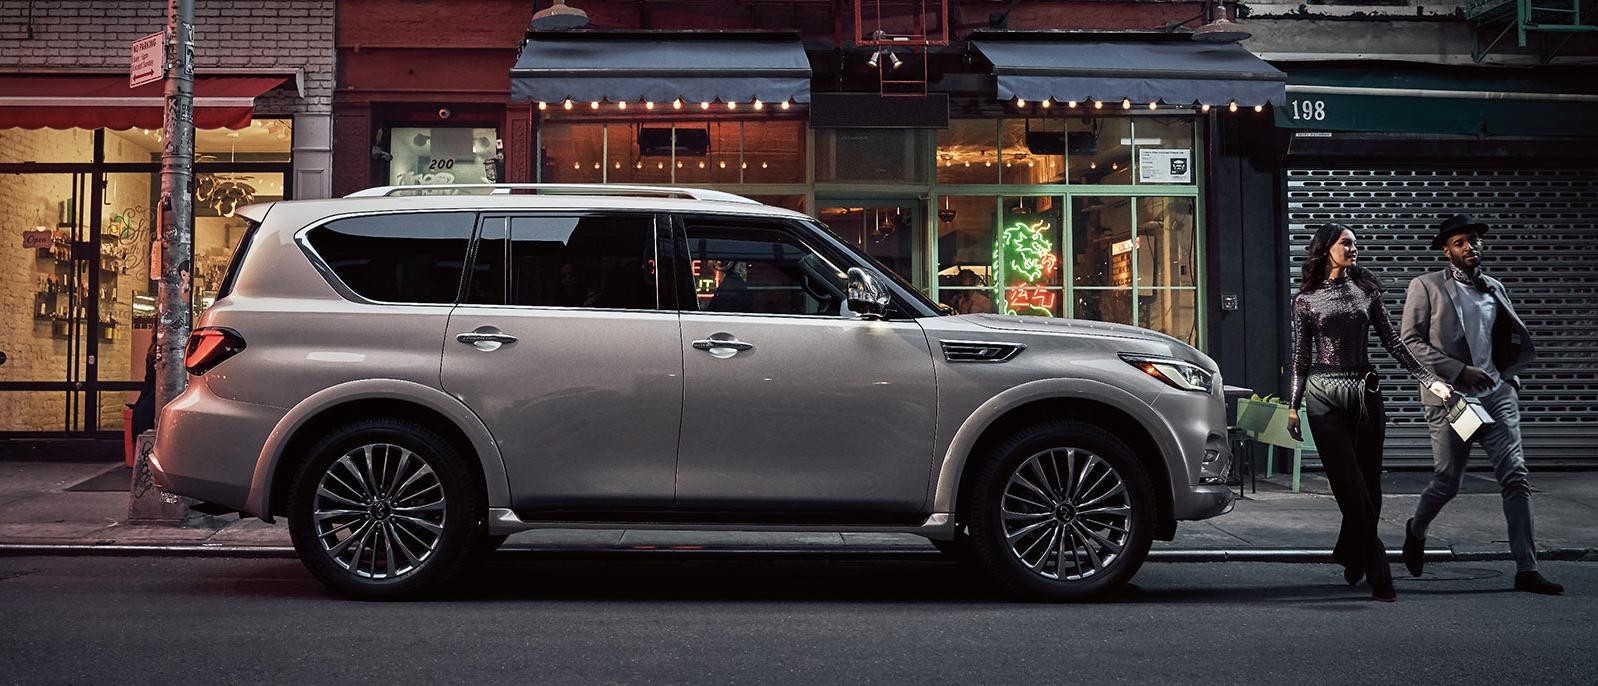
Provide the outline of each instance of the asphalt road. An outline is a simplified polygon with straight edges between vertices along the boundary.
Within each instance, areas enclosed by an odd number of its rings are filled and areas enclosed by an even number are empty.
[[[1423,579],[1400,578],[1397,604],[1371,602],[1364,588],[1349,589],[1330,565],[1242,563],[1146,565],[1128,590],[1104,602],[1072,605],[1021,605],[990,594],[982,579],[949,562],[898,558],[827,560],[792,556],[734,560],[666,554],[649,556],[496,559],[449,597],[426,602],[361,603],[330,596],[292,560],[86,557],[0,557],[0,683],[556,683],[1103,683],[1516,683],[1591,683],[1598,668],[1591,631],[1598,625],[1598,563],[1545,563],[1544,572],[1570,589],[1564,598],[1509,592],[1511,563],[1433,563]]]

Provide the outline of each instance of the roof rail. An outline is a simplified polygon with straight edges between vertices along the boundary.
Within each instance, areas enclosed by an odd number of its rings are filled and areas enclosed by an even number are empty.
[[[661,186],[602,184],[506,183],[502,184],[465,184],[409,185],[374,187],[354,192],[344,197],[388,197],[408,195],[472,195],[485,194],[494,195],[520,193],[546,195],[659,197],[752,204],[762,204],[757,201],[735,194],[705,189]]]

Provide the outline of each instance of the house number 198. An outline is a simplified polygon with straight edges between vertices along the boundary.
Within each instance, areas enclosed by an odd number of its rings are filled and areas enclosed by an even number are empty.
[[[1326,117],[1326,106],[1323,100],[1294,100],[1291,107],[1293,118],[1297,120],[1323,121]]]

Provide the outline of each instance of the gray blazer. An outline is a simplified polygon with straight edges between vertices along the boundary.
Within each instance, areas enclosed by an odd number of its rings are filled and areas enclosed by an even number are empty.
[[[1453,384],[1472,358],[1463,328],[1461,305],[1453,296],[1448,273],[1446,269],[1418,276],[1409,283],[1401,324],[1401,338],[1415,357],[1441,379]],[[1519,375],[1537,356],[1529,331],[1513,309],[1508,294],[1501,282],[1489,276],[1484,276],[1489,292],[1499,308],[1492,334],[1492,358],[1503,379],[1520,389]],[[1421,401],[1428,405],[1441,405],[1444,401],[1422,388]]]

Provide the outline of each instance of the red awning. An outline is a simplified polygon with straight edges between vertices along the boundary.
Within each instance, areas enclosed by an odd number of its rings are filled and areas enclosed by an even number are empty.
[[[159,81],[130,89],[126,75],[90,75],[43,74],[0,76],[0,128],[97,128],[122,129],[140,128],[157,129],[163,127],[164,83]],[[248,126],[252,117],[255,98],[285,83],[289,76],[202,76],[195,77],[194,121],[196,127],[204,129],[224,128],[239,129]]]

